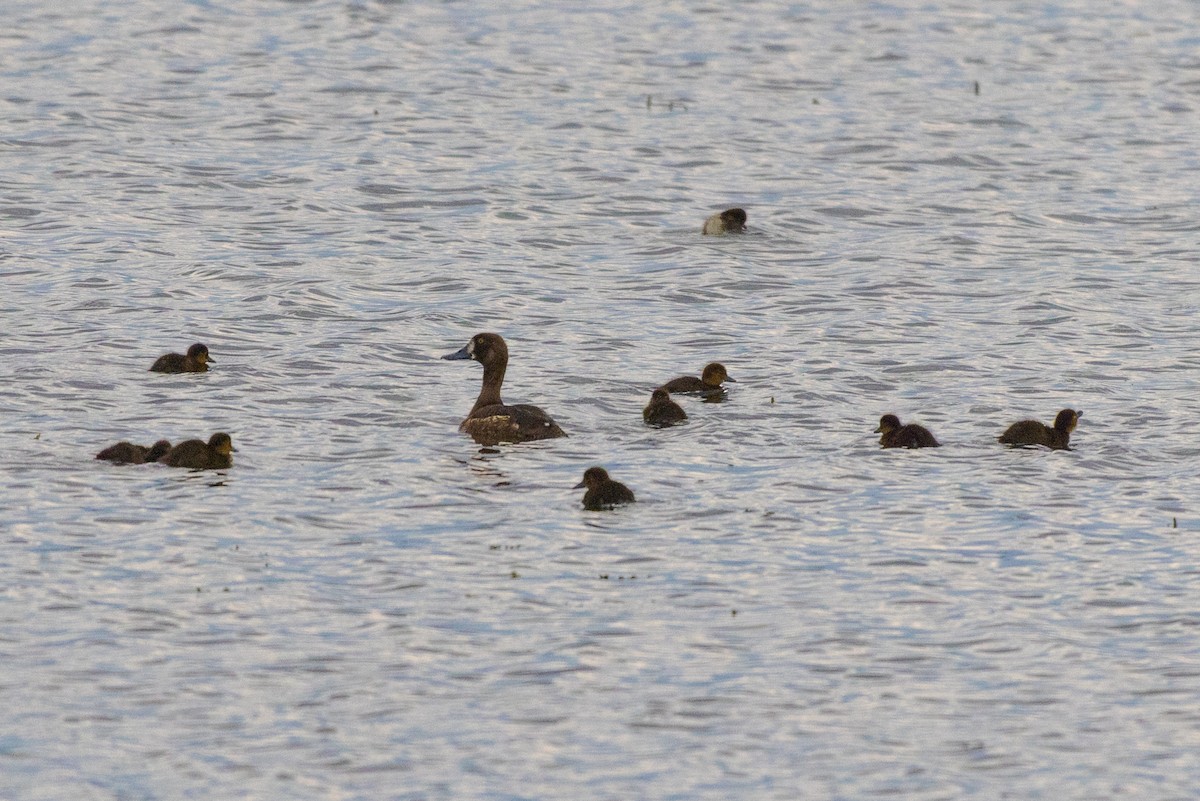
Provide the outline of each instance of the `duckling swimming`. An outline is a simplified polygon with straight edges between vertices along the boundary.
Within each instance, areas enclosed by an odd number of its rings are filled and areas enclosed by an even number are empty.
[[[720,235],[728,233],[744,233],[747,220],[746,211],[740,208],[731,208],[706,218],[702,230],[703,235]]]
[[[583,499],[583,507],[590,511],[602,511],[621,504],[632,503],[636,500],[633,492],[624,484],[611,479],[603,467],[596,466],[586,470],[580,483],[576,485],[574,489],[588,487]]]
[[[526,404],[506,405],[501,399],[500,391],[508,362],[508,349],[503,337],[493,333],[478,333],[460,350],[442,357],[447,360],[475,360],[483,365],[484,371],[481,391],[473,407],[460,425],[460,430],[471,436],[478,444],[491,446],[504,442],[522,442],[567,436],[548,414],[538,407]]]
[[[146,447],[123,441],[108,447],[96,454],[95,459],[111,461],[115,464],[139,464],[155,462],[169,451],[172,445],[166,439],[155,442],[152,446]]]
[[[650,402],[644,409],[643,416],[645,423],[661,427],[673,425],[685,421],[687,416],[682,407],[672,400],[667,390],[661,387],[653,391]]]
[[[168,466],[194,469],[225,469],[232,466],[231,453],[237,451],[232,445],[230,434],[224,433],[214,433],[207,443],[199,439],[187,440],[172,448],[157,461]]]
[[[706,365],[700,377],[690,376],[684,376],[673,379],[663,384],[661,388],[666,390],[670,393],[719,393],[723,391],[722,382],[738,383],[735,379],[728,376],[726,369],[722,364],[714,362]]]
[[[875,429],[875,433],[881,433],[880,443],[883,448],[908,448],[939,447],[940,444],[928,429],[916,424],[901,425],[898,417],[893,414],[886,414],[880,418],[879,428]]]
[[[204,344],[196,343],[188,348],[187,354],[169,353],[158,358],[151,367],[149,371],[165,373],[204,372],[208,371],[208,364],[213,361],[210,357],[208,348]]]
[[[1060,411],[1056,416],[1053,427],[1049,427],[1036,420],[1025,420],[1013,424],[998,438],[999,442],[1016,446],[1025,445],[1043,445],[1053,449],[1069,450],[1068,446],[1070,435],[1075,429],[1082,412],[1068,408]]]

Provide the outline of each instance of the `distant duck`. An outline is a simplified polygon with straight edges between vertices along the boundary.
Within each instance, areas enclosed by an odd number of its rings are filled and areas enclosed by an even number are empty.
[[[730,208],[709,217],[705,220],[702,230],[703,235],[720,235],[728,233],[744,233],[747,220],[747,213],[741,208]]]
[[[728,376],[726,369],[722,364],[714,362],[707,365],[699,378],[692,376],[684,376],[673,379],[662,385],[662,389],[666,390],[670,393],[718,393],[723,391],[722,382],[738,383],[735,379]]]
[[[653,391],[650,402],[643,411],[643,416],[645,423],[660,427],[673,425],[684,421],[688,418],[681,406],[671,399],[668,391],[661,387]]]
[[[875,433],[881,433],[880,444],[883,448],[912,448],[939,447],[940,444],[928,429],[916,424],[901,425],[899,418],[893,414],[886,414],[880,418],[879,428],[875,429]]]
[[[1075,429],[1082,412],[1068,408],[1060,411],[1056,416],[1053,427],[1049,427],[1038,421],[1032,420],[1025,420],[1013,424],[998,438],[999,442],[1015,446],[1026,445],[1043,445],[1053,449],[1068,449],[1070,435]]]
[[[169,466],[193,469],[225,469],[233,466],[231,453],[237,451],[232,445],[230,434],[225,433],[214,433],[206,443],[199,439],[187,440],[171,448],[158,461]]]
[[[207,346],[199,342],[190,346],[186,354],[168,353],[158,358],[151,367],[149,371],[165,373],[204,372],[208,371],[208,364],[212,361]]]
[[[171,447],[170,442],[164,439],[156,442],[150,447],[142,446],[123,441],[108,447],[96,454],[95,459],[111,461],[115,464],[139,464],[155,462],[169,451]]]
[[[583,499],[583,507],[590,511],[600,511],[612,508],[617,505],[636,502],[634,493],[624,484],[611,479],[605,468],[597,466],[586,470],[580,483],[575,486],[576,489],[586,487],[587,491]]]
[[[482,445],[494,445],[504,442],[523,442],[567,436],[548,414],[536,406],[525,404],[507,405],[502,402],[500,392],[508,361],[508,347],[500,335],[492,333],[478,333],[460,350],[441,358],[449,360],[474,360],[480,362],[484,369],[481,391],[473,407],[460,425],[460,429]]]

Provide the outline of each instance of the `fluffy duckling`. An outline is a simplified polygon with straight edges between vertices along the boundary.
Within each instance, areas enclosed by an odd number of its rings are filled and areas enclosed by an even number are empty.
[[[150,447],[142,446],[123,441],[108,447],[96,454],[95,459],[109,461],[115,464],[139,464],[155,462],[169,451],[171,447],[170,442],[164,439],[156,442]]]
[[[1070,435],[1075,429],[1082,412],[1068,408],[1060,411],[1056,416],[1053,427],[1049,427],[1038,421],[1032,420],[1025,420],[1013,424],[998,438],[999,442],[1015,446],[1028,445],[1043,445],[1053,449],[1068,449]]]
[[[587,491],[583,499],[583,507],[590,511],[600,511],[612,508],[617,505],[636,502],[634,493],[624,484],[611,479],[605,468],[597,466],[586,470],[580,483],[576,485],[575,489],[586,487]]]
[[[879,428],[875,429],[875,433],[881,433],[880,443],[883,448],[908,448],[939,447],[940,444],[928,429],[916,424],[901,425],[899,418],[893,414],[886,414],[880,418]]]
[[[204,372],[208,371],[208,363],[215,361],[210,358],[209,351],[206,345],[200,343],[196,343],[188,348],[187,354],[169,353],[158,358],[151,367],[149,371],[165,373]]]
[[[196,470],[205,469],[225,469],[233,466],[231,453],[237,451],[232,445],[230,434],[224,433],[214,433],[207,443],[199,439],[187,440],[175,446],[159,459],[160,463],[175,467],[182,467]]]
[[[509,357],[506,343],[500,335],[492,333],[478,333],[460,350],[442,357],[447,360],[474,360],[480,362],[484,369],[482,387],[475,404],[460,425],[460,430],[468,434],[480,445],[494,445],[504,442],[522,442],[567,436],[548,414],[538,407],[526,404],[507,405],[502,402],[500,393]]]
[[[744,233],[748,215],[743,208],[730,208],[709,217],[705,220],[702,230],[703,235],[722,235],[728,233]]]
[[[738,383],[728,375],[725,367],[720,363],[715,362],[706,365],[700,377],[690,376],[684,376],[673,379],[663,384],[661,388],[666,390],[670,393],[701,393],[708,394],[721,392],[725,389],[721,386],[723,382]]]
[[[687,416],[682,407],[672,400],[667,390],[661,387],[653,391],[650,402],[644,409],[643,417],[646,424],[662,427],[676,424],[686,420]]]

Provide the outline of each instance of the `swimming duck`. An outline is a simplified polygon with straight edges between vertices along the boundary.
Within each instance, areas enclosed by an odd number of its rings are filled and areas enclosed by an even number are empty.
[[[152,446],[146,447],[123,441],[108,447],[96,454],[95,459],[111,461],[115,464],[139,464],[155,462],[169,451],[172,445],[166,439],[155,442]]]
[[[583,507],[590,511],[600,511],[608,509],[620,504],[632,503],[636,500],[633,492],[624,484],[611,479],[603,467],[596,466],[586,470],[580,483],[576,485],[574,489],[588,487],[583,499]]]
[[[721,235],[727,233],[744,233],[747,220],[747,215],[744,209],[738,208],[731,208],[706,218],[702,230],[703,235]]]
[[[208,372],[208,365],[211,361],[208,348],[204,344],[196,343],[188,348],[187,354],[169,353],[158,358],[151,367],[149,371],[165,373],[200,372]]]
[[[668,426],[685,421],[687,416],[682,407],[672,400],[667,390],[661,387],[653,391],[650,402],[644,409],[643,417],[646,424],[658,426]]]
[[[168,466],[194,469],[224,469],[232,466],[231,453],[237,451],[232,445],[230,434],[224,433],[214,433],[207,443],[198,439],[187,440],[173,447],[157,461]]]
[[[881,433],[880,443],[883,448],[908,448],[939,447],[940,444],[928,429],[916,424],[901,425],[898,417],[893,414],[886,414],[880,418],[879,428],[875,429],[875,433]]]
[[[460,429],[482,445],[494,445],[504,442],[522,442],[567,436],[548,414],[538,407],[526,404],[506,405],[501,399],[500,391],[508,362],[508,351],[506,343],[500,335],[492,333],[478,333],[460,350],[442,357],[447,360],[474,360],[480,362],[484,369],[482,387],[475,404],[460,425]]]
[[[714,362],[707,365],[699,378],[692,376],[684,376],[673,379],[663,384],[661,388],[666,390],[670,393],[715,393],[723,391],[722,382],[737,383],[735,379],[728,376],[726,369],[722,364]]]
[[[1060,411],[1056,416],[1053,427],[1049,427],[1036,420],[1025,420],[1013,424],[998,438],[999,442],[1016,446],[1023,445],[1042,445],[1055,449],[1068,449],[1069,437],[1076,427],[1082,412],[1068,408]]]

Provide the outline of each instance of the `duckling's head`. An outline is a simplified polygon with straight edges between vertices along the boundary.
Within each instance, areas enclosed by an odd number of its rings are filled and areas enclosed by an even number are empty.
[[[738,383],[729,376],[723,364],[714,362],[707,365],[702,372],[701,379],[704,384],[713,385],[718,385],[724,382]]]
[[[171,443],[165,438],[154,443],[148,450],[144,458],[144,462],[155,462],[167,453],[171,448]]]
[[[720,216],[728,232],[743,232],[747,221],[747,215],[744,209],[740,208],[732,208],[721,212]]]
[[[492,333],[478,333],[465,346],[456,352],[441,357],[447,360],[475,360],[485,365],[502,361],[507,363],[508,355],[506,343],[500,335]]]
[[[880,418],[879,428],[875,429],[875,433],[887,434],[893,431],[898,430],[901,426],[899,419],[895,414],[886,414]]]
[[[1067,408],[1060,411],[1056,416],[1053,428],[1057,430],[1068,434],[1074,431],[1078,422],[1078,418],[1082,415],[1081,411],[1071,409]]]
[[[195,343],[188,348],[187,356],[200,364],[205,365],[211,361],[207,346],[201,343]]]
[[[610,480],[609,475],[603,467],[596,466],[588,469],[584,473],[582,481],[574,487],[576,489],[585,487],[591,489],[602,485]]]
[[[230,435],[226,433],[214,433],[208,442],[208,446],[212,449],[221,454],[227,456],[232,452],[237,452],[233,446]]]
[[[662,387],[660,387],[652,391],[651,399],[651,403],[659,403],[669,401],[670,397],[668,390]]]

